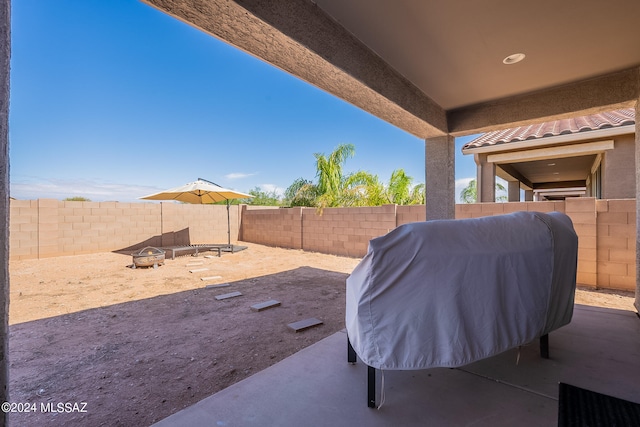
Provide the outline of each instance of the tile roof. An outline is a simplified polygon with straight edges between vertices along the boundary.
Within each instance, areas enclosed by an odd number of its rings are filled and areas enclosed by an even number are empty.
[[[487,133],[471,141],[463,146],[462,150],[498,145],[542,138],[609,128],[631,125],[635,124],[635,109],[632,108],[628,109],[623,109],[585,116],[525,126]]]

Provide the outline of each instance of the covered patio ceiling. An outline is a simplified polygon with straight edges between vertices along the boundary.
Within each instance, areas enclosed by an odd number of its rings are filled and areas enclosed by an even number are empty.
[[[548,160],[540,160],[517,162],[498,165],[497,175],[507,181],[512,180],[512,176],[524,177],[526,186],[532,189],[571,187],[585,187],[587,178],[591,175],[591,170],[596,160],[597,154]]]
[[[432,0],[283,0],[272,2],[254,0],[143,0],[153,6],[264,60],[413,134],[425,139],[447,135],[458,136],[624,107],[633,107],[640,96],[640,3],[636,0],[612,0],[604,3],[596,0],[485,1],[465,0],[438,1]],[[527,56],[520,62],[505,66],[504,59],[520,52]]]
[[[473,0],[331,0],[142,0],[154,7],[257,57],[402,129],[425,140],[426,220],[447,219],[455,216],[454,137],[510,128],[624,108],[640,109],[640,7],[639,0],[564,0],[560,2],[553,0],[489,0],[481,2]],[[640,156],[640,123],[636,122],[636,157]],[[636,306],[640,308],[640,277],[638,273]],[[640,184],[640,168],[638,164],[635,175]],[[524,60],[516,62],[517,54],[524,54]],[[488,179],[481,186],[494,187]],[[640,250],[636,252],[637,266],[640,262]],[[635,239],[640,241],[640,226]]]

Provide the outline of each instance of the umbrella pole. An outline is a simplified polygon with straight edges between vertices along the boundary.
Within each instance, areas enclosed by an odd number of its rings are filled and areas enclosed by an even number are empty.
[[[230,208],[229,203],[229,199],[226,200],[227,204],[227,211],[228,229],[228,244],[229,248],[231,246],[230,241],[230,215],[229,210]]]

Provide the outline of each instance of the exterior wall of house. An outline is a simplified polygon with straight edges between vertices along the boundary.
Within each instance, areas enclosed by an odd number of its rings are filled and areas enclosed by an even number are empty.
[[[601,162],[602,180],[602,186],[601,199],[612,199],[635,198],[635,134],[630,134],[614,136],[614,149],[606,151]],[[478,178],[481,185],[478,190],[480,201],[493,201],[495,195],[493,191],[495,182],[492,178],[496,175],[495,164],[486,162],[486,155],[475,154],[475,159],[478,166]],[[603,138],[584,139],[580,143],[603,141]],[[588,194],[593,195],[595,190],[588,188]],[[593,185],[590,181],[588,187]]]
[[[166,203],[66,202],[48,199],[27,201],[12,200],[10,211],[10,259],[25,259],[135,249],[145,246],[166,246],[203,243],[223,243],[227,241],[226,206],[196,205]],[[344,256],[361,257],[367,253],[369,240],[385,234],[399,225],[426,220],[425,205],[411,206],[384,205],[379,207],[327,208],[320,213],[314,208],[270,208],[250,206],[231,206],[231,239],[272,246],[326,253]],[[577,282],[586,286],[634,291],[635,287],[635,270],[636,226],[635,199],[619,199],[572,198],[565,201],[456,204],[456,219],[471,218],[504,214],[517,211],[560,211],[570,215],[579,238],[578,269]]]
[[[8,0],[0,2],[0,218],[2,218],[0,228],[0,283],[2,287],[0,294],[0,398],[3,402],[8,400],[8,342],[9,272],[8,262],[10,255],[9,234],[10,236],[9,215],[10,208],[9,203],[9,125],[8,120],[9,116],[10,82],[11,22],[11,2]],[[6,414],[2,413],[0,417],[0,427],[7,423]]]
[[[633,134],[617,136],[614,141],[614,149],[606,152],[601,163],[602,173],[602,199],[612,199],[635,198],[635,138]]]

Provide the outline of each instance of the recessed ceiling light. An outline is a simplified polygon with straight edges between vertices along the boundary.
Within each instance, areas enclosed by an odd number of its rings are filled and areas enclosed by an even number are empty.
[[[555,163],[548,163],[547,166],[555,166]]]
[[[523,53],[516,53],[510,55],[505,58],[504,58],[502,62],[507,65],[509,65],[517,63],[521,61],[527,56]]]

